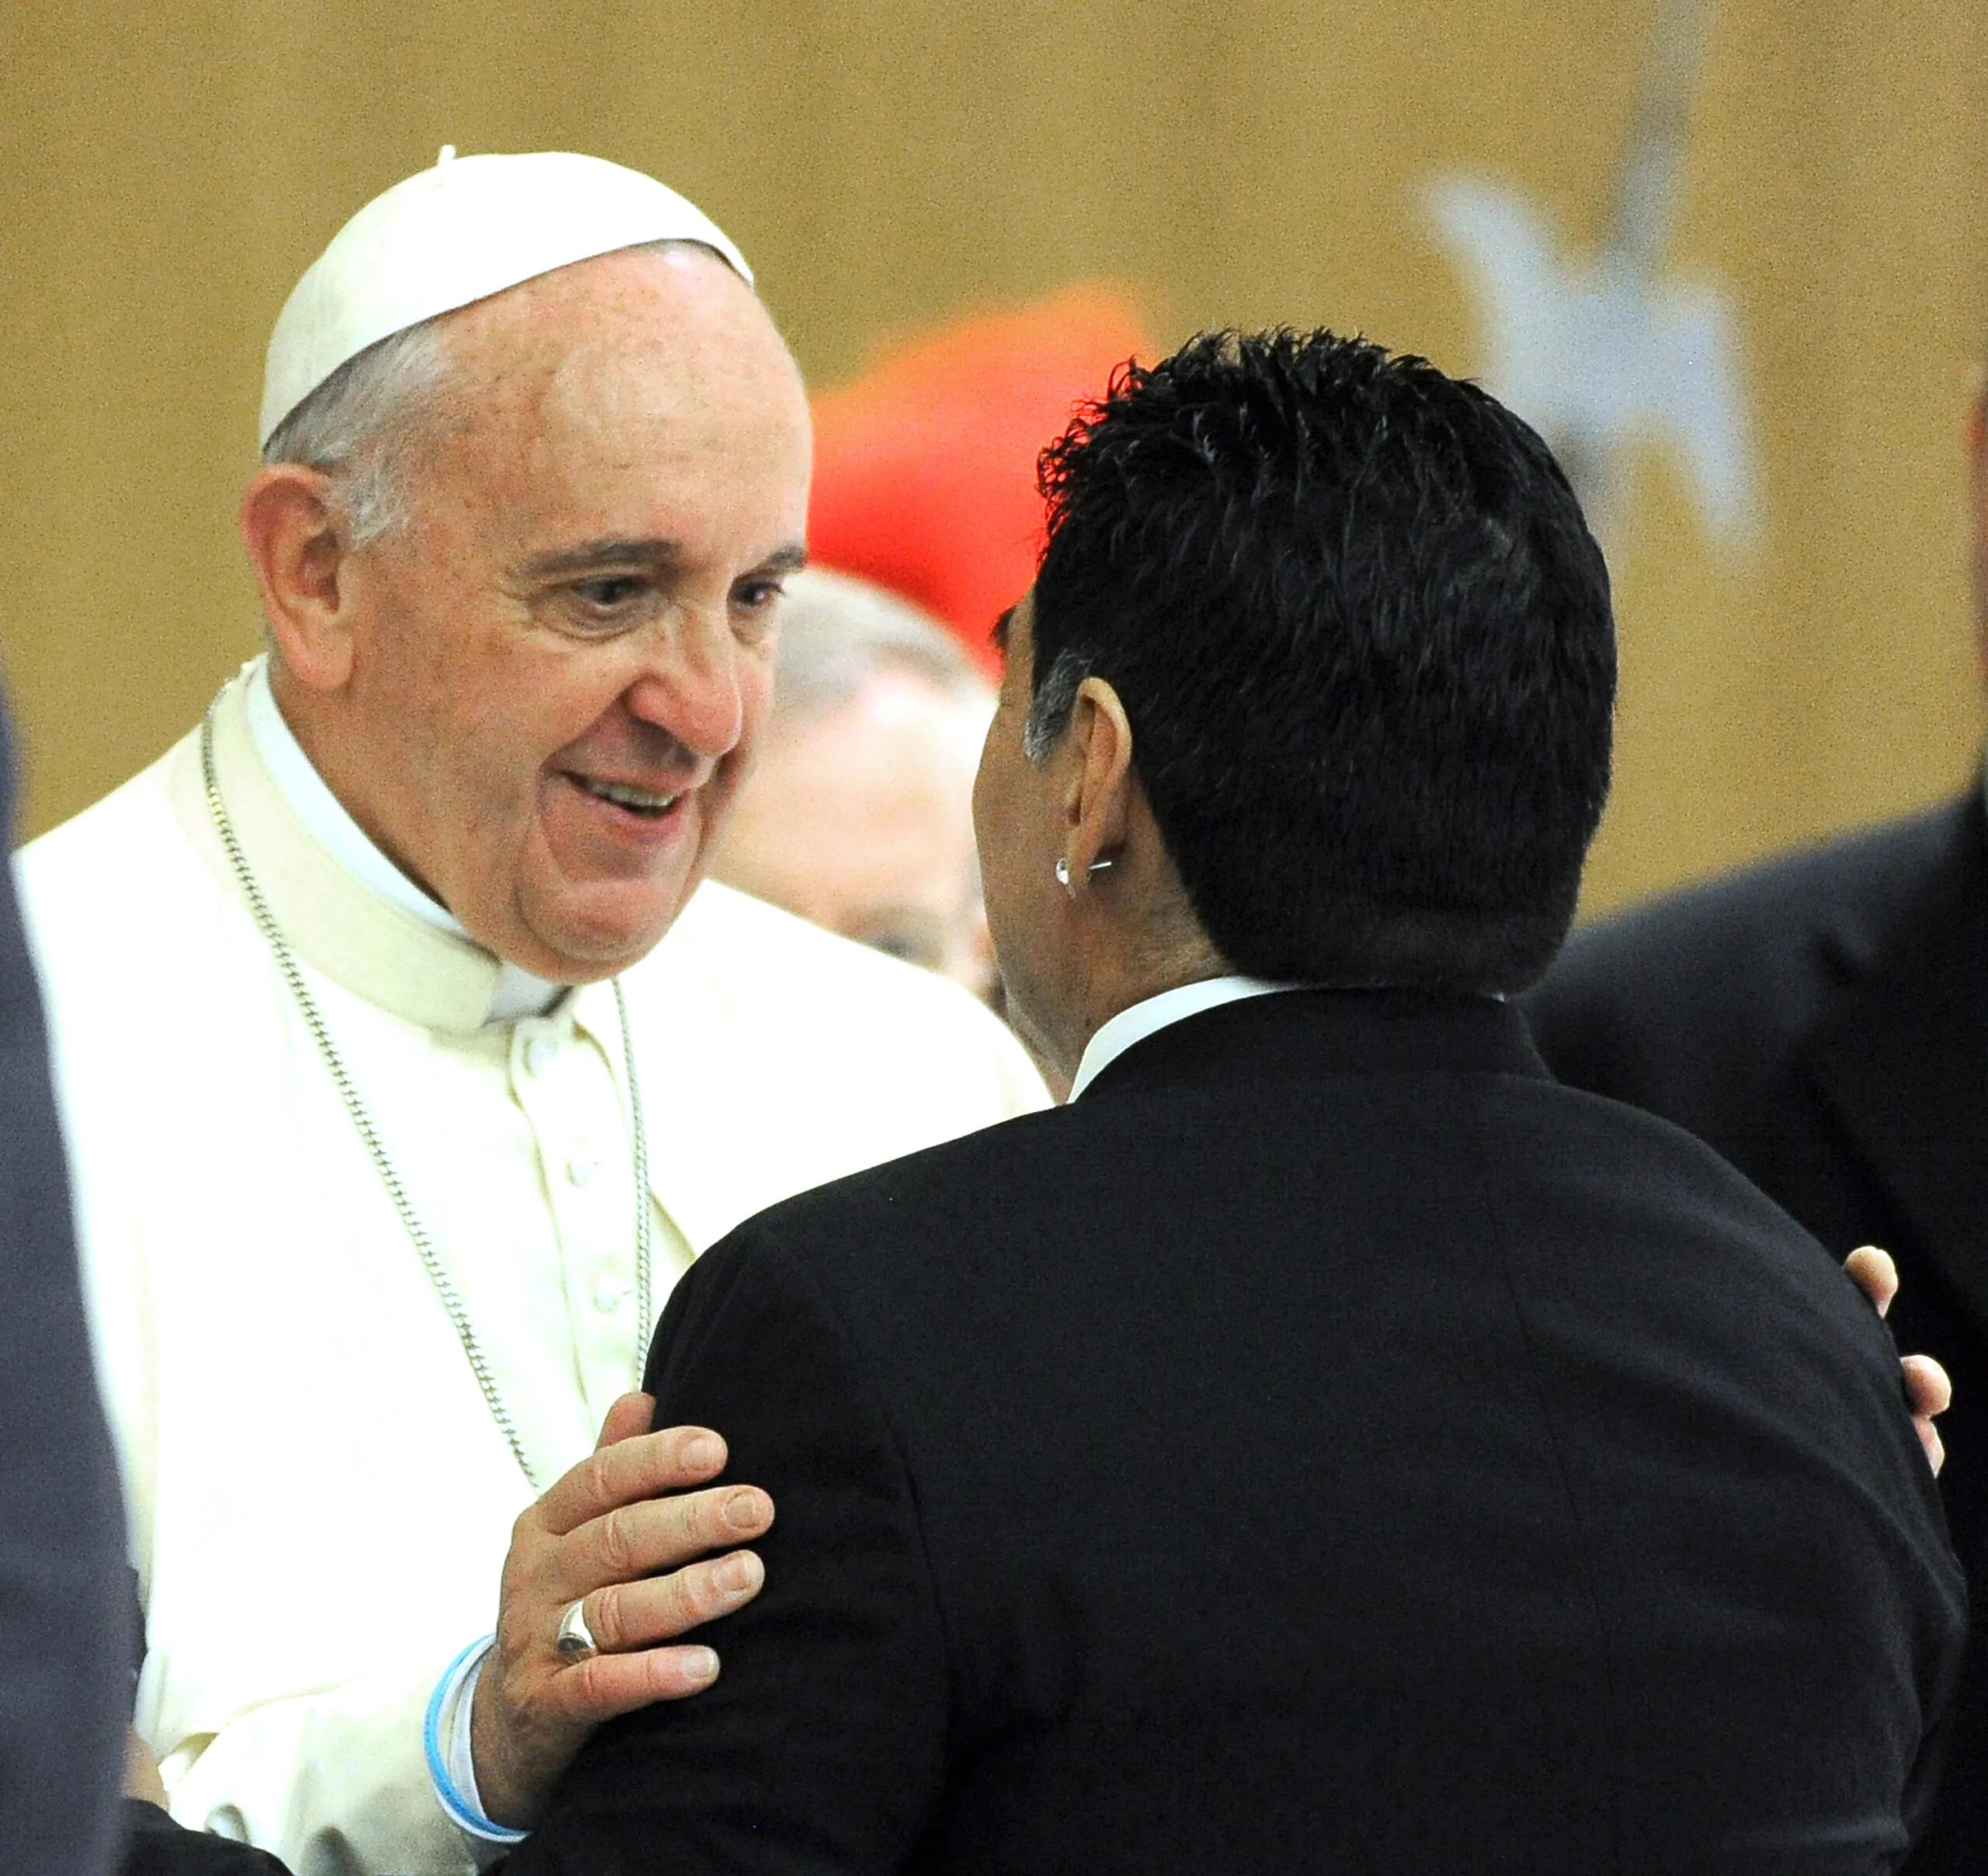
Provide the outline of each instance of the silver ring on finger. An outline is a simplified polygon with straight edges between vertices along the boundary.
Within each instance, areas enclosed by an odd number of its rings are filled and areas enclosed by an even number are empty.
[[[561,1660],[574,1664],[597,1654],[600,1648],[584,1617],[582,1598],[569,1603],[562,1615],[555,1637],[555,1648]]]

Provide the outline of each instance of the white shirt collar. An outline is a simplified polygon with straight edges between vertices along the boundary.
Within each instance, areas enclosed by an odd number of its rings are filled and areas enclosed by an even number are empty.
[[[371,840],[324,781],[282,715],[269,682],[266,659],[257,658],[249,668],[245,697],[248,726],[255,749],[280,793],[313,836],[372,894],[436,929],[467,940],[470,936],[447,908],[416,886]],[[490,1021],[499,1022],[546,1013],[568,987],[542,979],[506,961],[501,961],[501,974],[491,1005]]]
[[[1127,1008],[1107,1020],[1093,1034],[1084,1051],[1067,1100],[1072,1102],[1102,1070],[1127,1050],[1164,1028],[1192,1016],[1234,1001],[1302,988],[1302,985],[1258,979],[1240,975],[1225,975],[1192,983],[1163,992]]]

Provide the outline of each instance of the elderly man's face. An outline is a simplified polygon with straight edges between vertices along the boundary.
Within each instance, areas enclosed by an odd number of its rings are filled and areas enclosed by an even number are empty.
[[[577,982],[607,975],[645,955],[666,930],[697,884],[769,704],[780,579],[801,557],[811,445],[806,401],[792,362],[751,290],[711,255],[687,250],[615,253],[563,269],[450,316],[447,330],[463,406],[411,476],[412,519],[348,562],[355,596],[354,665],[345,702],[366,761],[349,805],[385,849],[488,947],[540,976]]]

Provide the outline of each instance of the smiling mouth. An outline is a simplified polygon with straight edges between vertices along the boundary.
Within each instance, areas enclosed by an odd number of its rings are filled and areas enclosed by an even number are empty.
[[[682,800],[682,793],[657,794],[628,785],[600,780],[578,775],[569,775],[569,779],[587,794],[645,818],[658,819],[667,815]]]

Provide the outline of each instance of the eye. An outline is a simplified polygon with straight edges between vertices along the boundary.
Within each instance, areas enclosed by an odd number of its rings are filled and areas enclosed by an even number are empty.
[[[597,610],[606,612],[619,610],[644,589],[645,582],[640,578],[626,575],[602,576],[578,583],[571,590],[586,604]]]
[[[732,602],[735,613],[741,616],[742,636],[753,640],[769,631],[775,622],[778,603],[785,592],[782,581],[776,576],[752,577],[740,582],[733,589]]]

